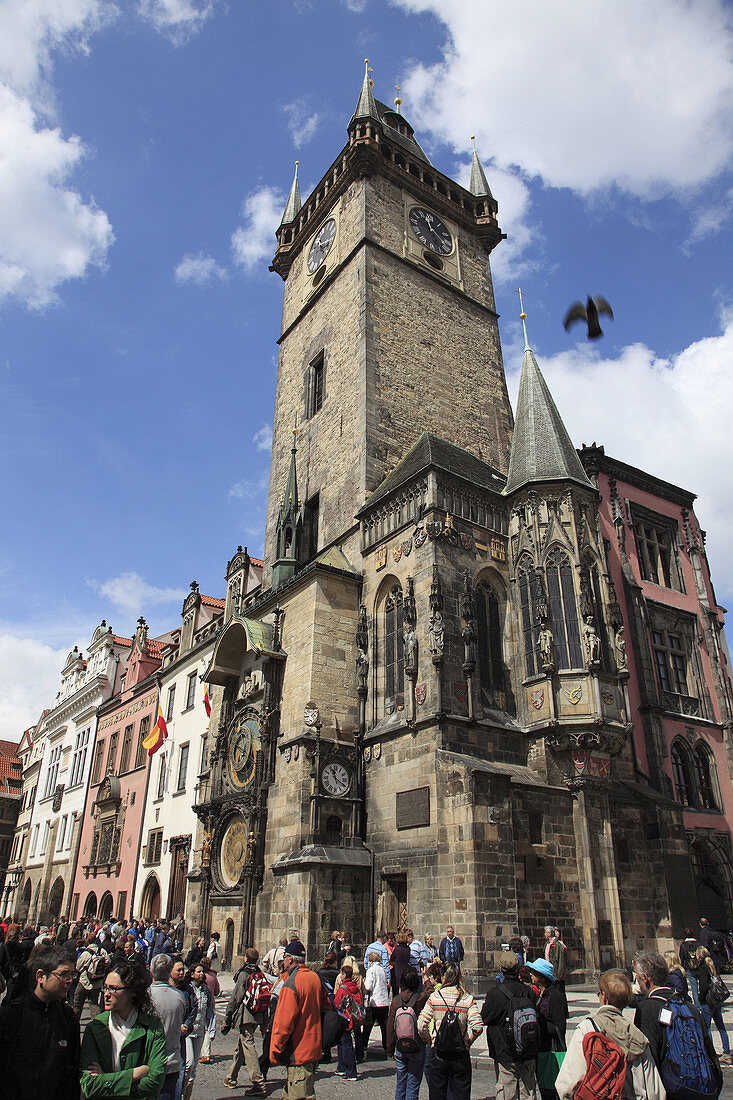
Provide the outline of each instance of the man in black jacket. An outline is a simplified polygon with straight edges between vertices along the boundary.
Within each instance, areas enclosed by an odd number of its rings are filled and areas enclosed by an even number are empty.
[[[660,1020],[660,1013],[674,995],[674,991],[667,985],[668,971],[666,962],[660,954],[651,951],[638,953],[634,960],[634,967],[637,979],[643,995],[637,999],[634,1024],[648,1039],[650,1053],[657,1067],[661,1071],[667,1044],[665,1025]],[[704,1036],[706,1052],[711,1063],[713,1073],[719,1092],[722,1087],[723,1077],[709,1032],[698,1009],[692,1006],[688,1006],[701,1027]]]
[[[520,981],[518,976],[519,960],[515,952],[508,951],[501,954],[499,959],[500,975],[486,996],[481,1011],[482,1019],[487,1029],[487,1043],[494,1060],[497,1079],[496,1100],[532,1100],[535,1091],[536,1071],[536,1062],[534,1058],[518,1061],[509,1046],[506,1021],[513,997],[526,999],[536,1007],[536,996],[531,987]]]
[[[54,945],[40,951],[33,963],[32,988],[23,997],[5,1004],[0,1009],[0,1100],[79,1100],[80,1058],[80,1036],[77,1018],[65,1000],[74,976],[74,968],[66,952]]]

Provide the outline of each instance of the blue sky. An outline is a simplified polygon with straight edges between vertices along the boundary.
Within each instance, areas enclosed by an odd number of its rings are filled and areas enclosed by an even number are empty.
[[[588,4],[575,0],[529,0],[521,6],[501,0],[228,0],[1,0],[0,9],[0,490],[4,536],[0,542],[0,737],[16,738],[55,697],[62,660],[74,643],[85,645],[102,617],[128,636],[141,612],[156,633],[174,625],[191,579],[212,595],[222,594],[225,563],[239,542],[261,553],[282,284],[268,269],[274,236],[297,157],[304,196],[342,147],[368,55],[378,97],[390,102],[399,83],[404,107],[433,163],[465,183],[474,133],[508,238],[492,255],[509,390],[515,397],[521,352],[516,286],[524,287],[531,341],[576,444],[598,440],[613,454],[696,491],[720,602],[733,599],[733,539],[730,426],[733,418],[733,295],[731,285],[733,100],[731,7],[713,0]],[[596,348],[560,324],[569,302],[590,292],[605,294],[617,315]]]

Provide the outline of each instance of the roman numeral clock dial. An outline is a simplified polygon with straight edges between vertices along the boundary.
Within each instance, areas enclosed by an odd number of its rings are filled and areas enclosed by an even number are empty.
[[[415,235],[422,244],[436,254],[443,256],[449,255],[453,248],[453,239],[449,230],[437,216],[424,208],[414,207],[409,211],[409,223]]]
[[[324,766],[321,772],[321,784],[324,791],[328,794],[337,797],[343,796],[348,790],[351,784],[351,777],[350,770],[342,763],[338,761],[331,761]]]
[[[329,218],[320,228],[312,242],[308,255],[307,264],[308,273],[312,275],[319,269],[325,260],[335,237],[337,228],[335,219]]]

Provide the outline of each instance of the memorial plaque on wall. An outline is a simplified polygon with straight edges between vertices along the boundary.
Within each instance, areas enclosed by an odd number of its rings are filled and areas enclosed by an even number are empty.
[[[396,829],[406,829],[430,825],[430,790],[428,786],[396,793]]]

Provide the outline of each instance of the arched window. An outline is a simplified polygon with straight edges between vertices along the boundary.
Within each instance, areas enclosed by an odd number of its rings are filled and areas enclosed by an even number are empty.
[[[502,646],[502,630],[499,597],[494,589],[484,582],[480,582],[476,591],[476,615],[478,660],[481,688],[486,703],[490,706],[499,706],[494,693],[504,693],[504,668]]]
[[[693,781],[692,764],[687,746],[677,740],[672,746],[670,752],[676,800],[686,806],[694,806],[696,801]]]
[[[530,558],[526,557],[521,559],[518,568],[518,576],[520,599],[521,624],[526,672],[527,677],[535,676],[539,666],[537,652],[537,634],[536,599],[537,590],[536,583],[536,571]]]
[[[385,601],[384,618],[384,635],[385,641],[384,656],[385,678],[385,702],[390,712],[404,692],[403,614],[402,588],[396,584]]]
[[[559,669],[582,668],[584,663],[579,629],[577,605],[570,562],[566,554],[559,549],[554,549],[548,557],[546,571],[550,620],[555,644],[557,666]]]
[[[329,845],[340,846],[342,839],[342,822],[340,818],[334,815],[330,815],[326,821],[326,843]]]
[[[586,557],[583,563],[582,576],[586,589],[587,596],[593,615],[595,628],[600,640],[601,668],[605,671],[611,671],[608,637],[605,622],[603,602],[601,594],[600,577],[596,562],[591,557]]]
[[[700,808],[716,811],[720,810],[720,803],[718,794],[717,771],[710,749],[700,740],[695,747],[693,753],[697,785],[698,801]]]

